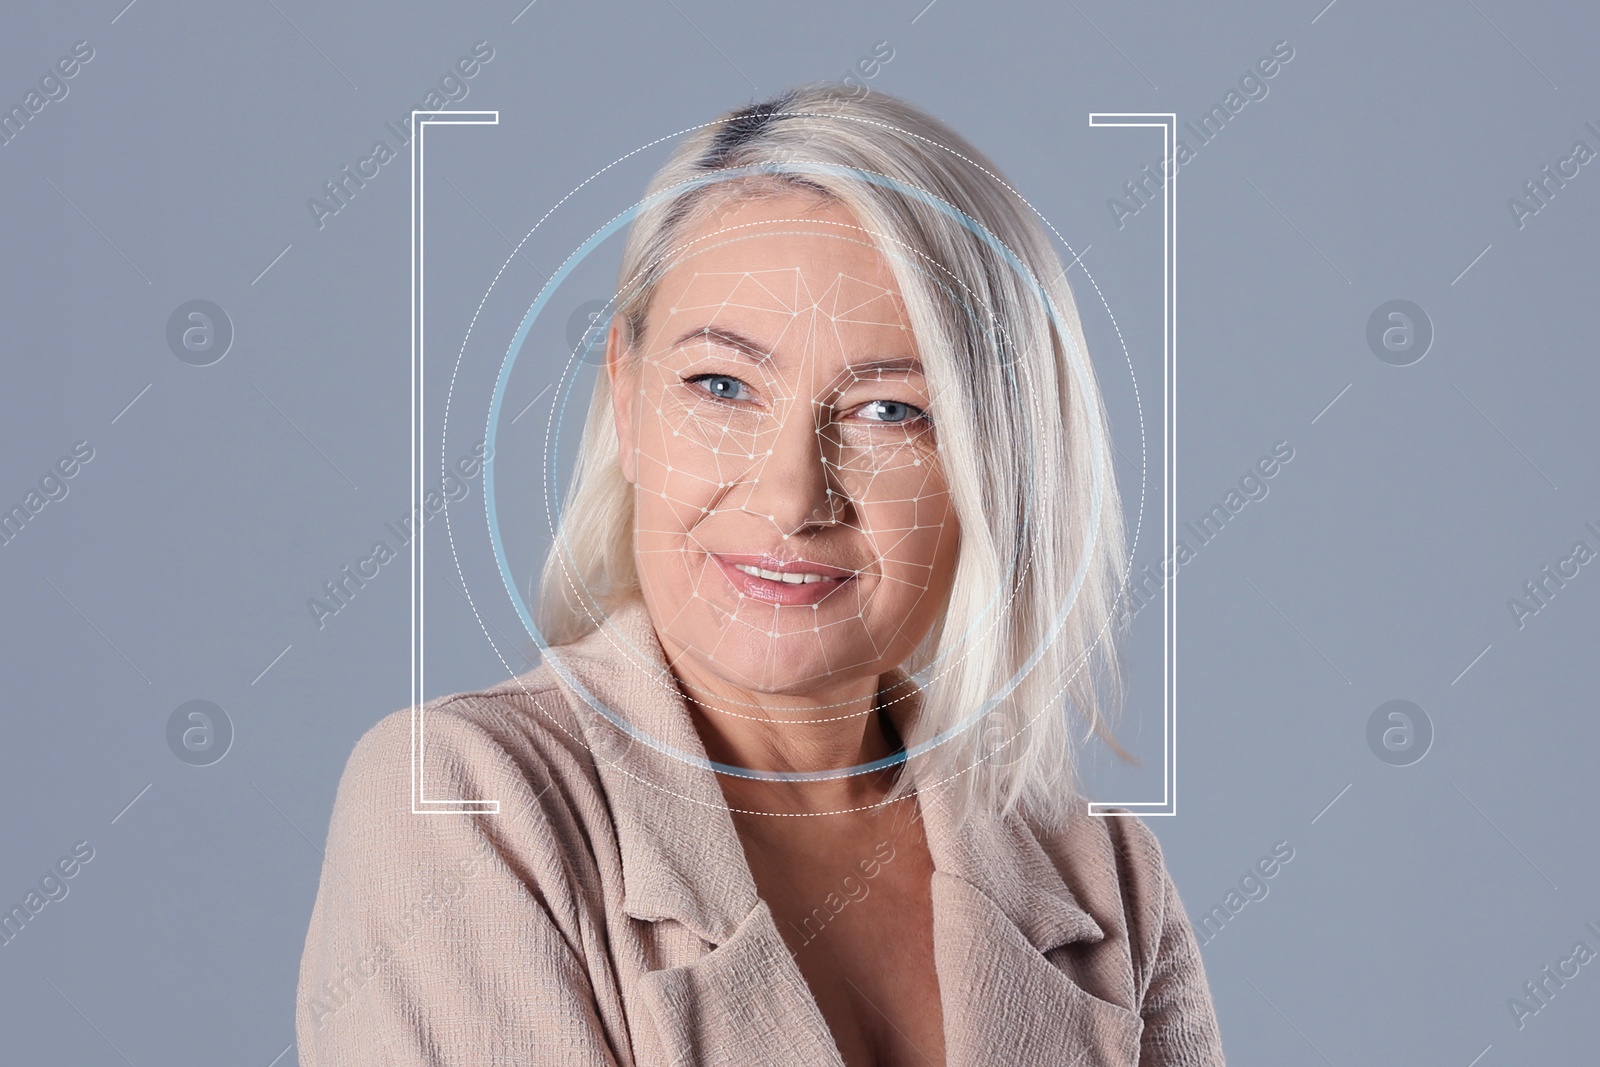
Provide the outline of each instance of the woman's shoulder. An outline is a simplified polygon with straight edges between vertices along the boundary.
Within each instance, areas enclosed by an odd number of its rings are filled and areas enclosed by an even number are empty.
[[[301,1040],[320,1063],[375,1062],[372,1051],[386,1039],[417,1051],[425,1029],[431,1033],[489,1033],[496,1021],[531,1041],[539,1032],[555,1032],[573,1017],[561,997],[580,997],[590,960],[602,960],[604,917],[622,895],[606,800],[569,702],[543,668],[489,688],[452,694],[386,715],[360,735],[346,763],[331,812],[323,868],[302,960],[297,1023]],[[500,1005],[524,1009],[490,1019]]]
[[[1103,872],[1115,874],[1118,883],[1127,882],[1130,890],[1138,890],[1140,881],[1165,870],[1165,858],[1158,838],[1147,821],[1131,809],[1119,807],[1103,807],[1092,813],[1088,799],[1076,794],[1064,812],[1048,823],[1031,818],[1025,820],[1042,847],[1058,861],[1066,857],[1092,855],[1114,865],[1114,870]]]
[[[1119,884],[1123,886],[1124,895],[1143,900],[1160,894],[1166,873],[1165,856],[1156,833],[1143,817],[1127,808],[1105,808],[1099,815],[1090,815],[1084,802],[1079,825],[1092,827],[1091,832],[1103,837],[1116,862]]]
[[[550,817],[563,808],[565,817],[593,812],[600,787],[594,760],[570,700],[547,663],[522,675],[484,688],[439,696],[419,706],[390,712],[364,731],[353,748],[340,781],[338,807],[381,805],[416,813],[432,801],[500,801],[499,809],[536,807]]]
[[[1095,916],[1113,919],[1111,924],[1124,930],[1136,960],[1150,960],[1158,950],[1164,932],[1174,920],[1184,915],[1158,836],[1144,818],[1127,808],[1103,808],[1099,814],[1090,814],[1087,801],[1078,796],[1067,819],[1047,829],[1034,828],[1037,839],[1082,905]]]
[[[427,739],[439,738],[451,744],[463,744],[476,737],[492,741],[503,747],[548,749],[584,746],[584,736],[576,715],[553,667],[543,662],[523,674],[479,688],[434,697],[420,705],[391,711],[368,729],[357,746],[392,746],[401,741],[408,745],[413,718],[425,722]]]

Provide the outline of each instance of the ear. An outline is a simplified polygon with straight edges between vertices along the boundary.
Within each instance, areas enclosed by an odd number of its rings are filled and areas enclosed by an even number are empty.
[[[609,382],[618,446],[618,459],[626,480],[631,483],[636,483],[636,443],[633,418],[638,387],[637,369],[625,366],[626,356],[621,315],[614,317],[607,336],[605,364]]]

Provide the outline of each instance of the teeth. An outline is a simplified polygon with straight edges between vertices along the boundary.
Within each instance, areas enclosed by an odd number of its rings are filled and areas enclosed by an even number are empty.
[[[817,574],[793,572],[785,573],[766,570],[752,566],[735,564],[736,568],[745,573],[771,581],[783,582],[787,584],[806,584],[829,580],[833,580],[828,577]]]

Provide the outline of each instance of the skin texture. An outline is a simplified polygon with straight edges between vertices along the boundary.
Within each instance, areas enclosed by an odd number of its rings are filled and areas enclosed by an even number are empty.
[[[890,755],[893,735],[875,706],[882,673],[906,661],[947,605],[960,535],[936,451],[935,399],[922,372],[902,366],[864,370],[862,364],[920,356],[890,263],[852,213],[836,203],[799,193],[726,202],[697,222],[657,287],[635,352],[626,354],[620,322],[609,333],[607,359],[622,471],[635,488],[635,555],[646,604],[710,759],[756,770],[803,771],[844,768]],[[755,879],[849,1064],[943,1062],[942,1018],[932,950],[931,872],[916,796],[876,808],[892,780],[893,770],[801,783],[720,777]],[[712,553],[770,553],[856,572],[815,605],[777,604],[740,590],[713,560]],[[815,916],[831,892],[850,901],[818,931]],[[875,876],[864,880],[861,864],[875,861]]]

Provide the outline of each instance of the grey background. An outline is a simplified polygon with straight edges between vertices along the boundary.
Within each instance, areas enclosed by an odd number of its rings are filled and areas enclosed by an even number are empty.
[[[1461,2],[1171,5],[908,3],[774,5],[665,0],[634,4],[315,5],[111,0],[8,7],[0,43],[0,105],[18,104],[56,60],[87,39],[95,56],[0,154],[5,386],[0,392],[0,506],[15,505],[78,440],[95,455],[0,553],[5,742],[0,749],[0,903],[9,909],[79,840],[95,855],[0,954],[0,1032],[12,1062],[291,1064],[297,966],[337,777],[357,736],[406,701],[407,579],[395,563],[319,630],[305,604],[408,508],[409,180],[402,155],[318,229],[306,201],[369,151],[478,40],[495,49],[458,107],[499,109],[502,124],[430,134],[430,377],[445,383],[476,306],[514,243],[569,190],[625,152],[800,80],[842,76],[884,40],[894,56],[868,83],[924,105],[978,142],[1084,257],[1126,337],[1150,429],[1159,420],[1159,214],[1147,208],[1118,229],[1106,201],[1159,152],[1154,131],[1088,130],[1089,111],[1170,111],[1194,121],[1280,40],[1296,55],[1179,176],[1180,518],[1198,518],[1280,440],[1295,456],[1182,572],[1179,816],[1151,820],[1196,923],[1280,840],[1295,855],[1203,950],[1229,1056],[1234,1063],[1554,1063],[1594,1058],[1600,964],[1590,963],[1519,1029],[1506,1002],[1581,941],[1600,951],[1600,867],[1593,846],[1598,563],[1585,566],[1520,627],[1506,603],[1581,540],[1600,551],[1594,359],[1598,163],[1590,163],[1520,228],[1506,202],[1581,139],[1600,150],[1595,14],[1576,5]],[[529,662],[485,545],[480,482],[449,516],[463,571],[430,523],[429,695],[488,684]],[[516,319],[560,259],[638,195],[648,166],[591,187],[509,265],[463,357],[460,424],[428,426],[451,461],[480,439],[488,387]],[[1128,736],[1145,768],[1095,767],[1096,800],[1149,798],[1159,735],[1159,617],[1136,622]],[[1109,318],[1073,272],[1112,415],[1130,511],[1139,499],[1139,412]],[[236,329],[231,351],[207,368],[180,362],[165,341],[168,315],[192,298],[220,304]],[[1367,316],[1392,298],[1417,302],[1437,334],[1420,363],[1391,367],[1366,346]],[[222,706],[236,734],[224,760],[197,768],[168,750],[168,717],[196,698]],[[1422,761],[1393,767],[1367,745],[1368,717],[1391,699],[1415,701],[1435,731]],[[502,484],[536,485],[554,389],[503,440]],[[524,580],[546,519],[532,489],[502,506]],[[560,376],[555,342],[519,362],[507,414]],[[559,341],[572,308],[604,292],[614,241],[546,326]],[[1137,560],[1153,558],[1149,511]]]

